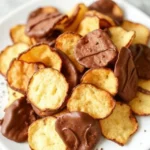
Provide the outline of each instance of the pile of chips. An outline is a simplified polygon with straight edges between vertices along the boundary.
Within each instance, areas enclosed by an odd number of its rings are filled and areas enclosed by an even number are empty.
[[[9,99],[8,104],[5,109],[5,115],[1,122],[1,133],[9,139],[18,142],[23,142],[28,140],[29,145],[32,150],[93,150],[100,139],[101,134],[106,138],[115,142],[121,145],[125,145],[129,139],[138,129],[138,123],[134,114],[142,116],[150,115],[150,48],[148,47],[149,33],[149,29],[141,24],[132,22],[124,19],[123,11],[114,1],[99,0],[88,6],[82,3],[75,6],[69,13],[63,14],[56,8],[50,6],[39,8],[30,13],[26,24],[16,25],[10,29],[10,35],[14,45],[7,46],[0,54],[0,73],[4,76],[7,81]]]

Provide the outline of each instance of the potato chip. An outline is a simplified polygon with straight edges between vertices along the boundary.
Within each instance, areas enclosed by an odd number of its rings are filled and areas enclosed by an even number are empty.
[[[133,44],[148,44],[149,38],[150,33],[148,28],[145,26],[141,24],[132,22],[130,21],[125,20],[122,25],[122,29],[123,28],[128,31],[132,31],[131,30],[135,31],[136,35],[132,43]]]
[[[31,124],[28,131],[28,142],[30,146],[31,149],[36,150],[65,150],[67,149],[64,143],[58,134],[55,130],[55,126],[56,118],[52,117],[45,117],[47,118],[40,119]]]
[[[65,78],[61,73],[54,69],[50,68],[45,68],[47,69],[42,69],[35,73],[31,79],[28,87],[27,96],[28,100],[34,107],[34,109],[38,115],[43,116],[47,116],[54,113],[55,112],[63,107],[66,102],[65,100],[67,96],[69,87],[67,82]]]
[[[96,16],[85,16],[85,18],[81,21],[77,30],[77,33],[83,36],[92,31],[100,28],[100,19]]]
[[[136,97],[132,100],[130,101],[129,105],[130,105],[132,110],[136,115],[143,116],[150,115],[150,95],[141,93],[142,92],[137,92]]]
[[[18,57],[22,52],[26,51],[29,47],[27,44],[23,43],[16,43],[16,44],[6,47],[0,54],[0,73],[5,76],[6,76],[6,74],[10,65],[10,64],[13,59]]]
[[[138,84],[138,86],[144,89],[145,90],[150,91],[150,80],[139,79]]]
[[[75,58],[74,53],[74,49],[78,41],[80,40],[81,36],[77,34],[71,32],[68,32],[64,33],[57,38],[56,41],[55,47],[60,50],[64,52],[70,59],[73,63],[77,69],[78,70],[81,72],[83,72],[84,68],[83,66],[79,64]]]
[[[88,11],[87,11],[85,15],[88,16],[98,16],[96,17],[100,18],[100,26],[102,29],[107,28],[113,26],[115,26],[116,25],[112,18],[111,18],[108,16],[94,10],[90,10]]]
[[[12,88],[7,85],[8,93],[8,103],[6,107],[6,108],[10,106],[13,102],[23,97],[24,97],[24,95],[17,91],[12,89]]]
[[[120,51],[122,47],[126,47],[128,48],[132,43],[135,37],[135,32],[133,31],[127,31],[120,27],[113,27],[109,28],[109,30],[111,35],[111,39],[116,46],[118,50],[119,51]]]
[[[81,83],[87,83],[92,84],[101,89],[105,90],[111,94],[114,95],[117,93],[118,89],[118,80],[116,76],[115,78],[115,76],[112,70],[111,70],[107,68],[97,68],[95,69],[91,69],[86,72],[83,76],[81,80]]]
[[[73,7],[73,11],[72,9],[68,14],[69,19],[68,20],[66,26],[66,30],[69,31],[75,31],[77,28],[79,24],[83,18],[85,14],[88,9],[85,5],[86,4],[81,3],[77,5],[76,5],[74,9]]]
[[[134,134],[137,130],[138,128],[138,124],[136,118],[134,117],[130,108],[128,105],[123,103],[118,102],[117,101],[116,106],[111,115],[106,118],[102,120],[100,120],[100,124],[102,133],[106,138],[115,142],[121,145],[125,145],[129,140],[130,136]]]
[[[44,68],[44,65],[40,64],[31,63],[27,63],[19,60],[14,60],[11,64],[9,69],[8,70],[7,75],[7,79],[9,86],[18,91],[21,93],[25,94],[27,90],[28,84],[30,80],[34,73],[38,71],[39,69]]]
[[[16,43],[20,42],[25,43],[29,45],[32,45],[32,41],[30,37],[28,37],[25,33],[25,25],[17,25],[13,27],[10,29],[10,35],[13,42]]]
[[[96,119],[100,119],[105,118],[110,115],[115,106],[115,102],[113,98],[112,98],[110,94],[103,90],[99,89],[94,86],[90,84],[79,84],[74,90],[67,104],[67,107],[70,112],[75,111],[83,112],[87,113],[91,116]]]
[[[50,67],[56,69],[60,71],[62,66],[62,61],[59,55],[54,51],[53,50],[49,45],[45,44],[38,44],[34,46],[30,48],[30,49],[23,53],[19,56],[19,60],[20,60],[30,63],[43,63],[46,67]]]

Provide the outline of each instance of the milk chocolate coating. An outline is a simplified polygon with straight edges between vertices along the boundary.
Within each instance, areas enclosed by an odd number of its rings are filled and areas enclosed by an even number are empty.
[[[57,51],[57,52],[60,56],[62,60],[62,67],[61,71],[63,75],[64,75],[66,79],[69,84],[69,92],[71,92],[73,88],[77,85],[79,80],[78,75],[78,73],[75,67],[71,61],[62,51],[58,50]]]
[[[138,87],[138,91],[144,94],[149,95],[150,95],[150,91],[147,90],[142,88],[143,87]]]
[[[116,63],[115,66],[114,72],[116,77],[117,77],[119,82],[118,95],[125,101],[129,101],[133,99],[136,95],[137,89],[138,78],[135,66],[134,64],[132,55],[130,50],[124,47],[125,48],[122,48],[120,52]]]
[[[37,43],[45,43],[52,47],[54,47],[56,39],[62,32],[58,30],[56,30],[52,31],[53,32],[49,35],[41,38],[34,38]]]
[[[40,117],[44,117],[51,116],[55,114],[60,112],[66,105],[66,100],[64,100],[64,102],[61,107],[55,110],[45,109],[47,110],[42,110],[38,108],[33,104],[31,104],[33,109],[38,116]]]
[[[26,34],[31,37],[35,37],[39,38],[47,36],[53,29],[56,24],[63,19],[64,19],[65,15],[62,15],[62,14],[58,12],[48,13],[43,13],[42,14],[41,9],[36,9],[38,10],[33,11],[29,16],[26,27]]]
[[[150,48],[148,46],[140,44],[138,44],[130,46],[130,49],[132,53],[134,62],[135,63],[135,67],[136,67],[139,78],[148,79],[150,79]]]
[[[57,118],[55,126],[55,128],[57,132],[60,136],[69,149],[66,150],[92,150],[96,145],[100,138],[101,134],[100,127],[98,121],[92,118],[92,117],[85,113],[81,112],[70,112],[72,113],[67,113]]]
[[[19,142],[23,142],[27,140],[28,134],[28,128],[30,124],[36,120],[36,117],[34,112],[30,104],[27,103],[25,98],[22,98],[17,100],[13,103],[7,108],[5,109],[5,113],[1,128],[1,133],[7,138],[14,141]]]
[[[113,10],[114,8],[117,4],[111,0],[98,0],[94,2],[89,6],[90,11],[91,10],[95,10],[106,15],[110,17],[115,21],[117,25],[120,25],[121,24],[123,20],[123,16],[118,16],[114,14]]]
[[[99,29],[91,32],[86,35],[79,40],[75,48],[75,56],[78,62],[87,68],[104,67],[108,65],[109,63],[113,62],[117,55],[117,50],[115,46],[112,42],[108,35],[107,36],[106,32],[100,29]]]

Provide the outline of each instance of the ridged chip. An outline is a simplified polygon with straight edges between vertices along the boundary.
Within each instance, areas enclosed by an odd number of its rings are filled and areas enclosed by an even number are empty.
[[[67,94],[69,87],[67,82],[65,78],[61,73],[54,69],[50,68],[45,68],[47,69],[42,69],[35,73],[31,79],[28,88],[27,95],[28,101],[35,107],[33,107],[36,112],[38,115],[43,116],[48,116],[49,114],[53,114],[58,110],[65,106]],[[38,108],[38,112],[37,110]]]
[[[6,76],[6,74],[9,68],[10,64],[11,63],[13,59],[17,58],[22,52],[26,51],[29,47],[27,44],[23,43],[16,43],[16,44],[6,47],[0,54],[0,73],[5,76]]]
[[[54,51],[53,50],[49,45],[45,44],[38,44],[34,46],[30,48],[30,49],[23,53],[19,56],[19,60],[20,60],[30,63],[43,63],[46,67],[50,67],[56,69],[60,71],[62,66],[62,61],[59,55]]]
[[[25,43],[29,45],[32,45],[32,41],[30,37],[28,37],[25,33],[25,25],[21,24],[23,25],[19,24],[21,25],[17,25],[11,28],[10,31],[10,35],[13,42],[16,43],[20,42]]]
[[[131,31],[127,31],[120,27],[113,27],[109,28],[109,29],[111,37],[111,39],[117,48],[119,52],[122,47],[126,47],[128,48],[132,43],[135,37],[135,32],[130,30]]]
[[[55,126],[56,118],[52,117],[45,117],[47,118],[40,119],[36,121],[31,125],[30,126],[28,132],[28,141],[29,145],[32,150],[67,150],[67,149],[64,143],[58,134],[55,130]]]
[[[67,107],[70,112],[74,111],[78,111],[87,113],[91,116],[96,119],[100,119],[105,118],[110,115],[113,110],[115,106],[115,101],[111,96],[110,94],[103,90],[99,89],[94,86],[90,84],[79,84],[74,90],[67,104]]]
[[[85,16],[83,20],[81,21],[77,30],[77,33],[83,36],[92,31],[100,28],[100,19],[96,16]]]
[[[69,12],[67,13],[69,14],[67,14],[69,18],[67,22],[66,23],[66,28],[65,26],[66,31],[75,31],[77,28],[79,24],[83,18],[88,9],[86,5],[82,3],[81,3],[77,5]]]
[[[129,104],[133,112],[137,115],[141,116],[145,116],[150,115],[150,95],[141,93],[142,92],[137,92],[136,97],[132,100],[131,100]]]
[[[27,90],[28,84],[30,80],[34,73],[38,71],[40,69],[44,68],[44,65],[40,64],[31,63],[27,63],[19,60],[14,60],[11,64],[9,69],[8,70],[7,75],[7,79],[9,86],[18,91],[21,93],[25,94]]]
[[[70,59],[73,63],[77,69],[78,70],[81,72],[83,72],[84,68],[83,66],[79,64],[75,58],[74,53],[74,49],[78,41],[80,40],[81,36],[77,34],[71,32],[68,32],[64,33],[57,38],[56,41],[55,47],[60,50],[64,52]]]
[[[102,133],[106,138],[115,142],[121,145],[125,145],[129,140],[130,136],[134,134],[137,130],[138,128],[138,124],[136,118],[134,117],[130,108],[128,105],[123,103],[117,102],[114,110],[110,116],[102,120],[100,120],[100,124]]]
[[[111,70],[107,68],[97,68],[95,69],[91,69],[86,72],[83,76],[81,80],[81,83],[87,83],[92,84],[101,89],[105,90],[111,94],[114,95],[117,93],[118,89],[118,80],[116,76],[115,78],[115,76],[112,70]]]
[[[124,20],[123,25],[122,23],[122,28],[123,28],[128,31],[132,30],[135,31],[136,34],[134,39],[132,43],[133,44],[148,44],[149,38],[150,33],[148,28],[145,26],[141,24],[132,22],[127,20]]]

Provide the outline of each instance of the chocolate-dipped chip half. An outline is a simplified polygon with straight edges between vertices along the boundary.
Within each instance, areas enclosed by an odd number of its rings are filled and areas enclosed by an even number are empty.
[[[46,36],[52,32],[55,26],[59,24],[65,17],[66,19],[66,15],[64,15],[57,11],[51,12],[43,12],[42,9],[38,9],[34,11],[29,15],[26,27],[26,34],[31,37],[41,38]]]
[[[134,64],[133,58],[131,52],[128,48],[123,47],[120,52],[118,56],[117,62],[116,62],[114,70],[115,75],[118,79],[119,83],[118,94],[124,101],[129,101],[133,99],[136,95],[137,89],[138,77],[135,65]]]
[[[81,112],[70,112],[72,113],[67,113],[58,117],[56,121],[55,127],[57,132],[60,136],[69,149],[67,150],[93,150],[94,146],[95,147],[101,136],[100,125],[99,127],[98,121],[92,118],[92,117],[85,113]]]
[[[148,46],[141,44],[137,44],[130,46],[129,50],[130,49],[132,53],[132,54],[136,69],[137,69],[137,71],[139,78],[146,79],[150,79],[150,48]]]
[[[30,104],[27,103],[26,98],[23,97],[13,102],[9,107],[5,109],[5,114],[2,122],[1,129],[1,133],[7,138],[16,142],[25,142],[27,140],[28,134],[28,129],[31,123],[32,123],[36,120],[36,116]]]
[[[124,17],[123,12],[121,9],[114,1],[110,0],[98,0],[94,2],[89,6],[90,11],[91,10],[95,10],[108,16],[112,18],[116,23],[116,24],[120,25],[122,22]]]
[[[117,50],[115,46],[106,32],[100,29],[98,29],[89,33],[80,39],[76,45],[75,50],[75,56],[77,60],[79,63],[87,68],[104,67],[111,63],[116,59],[117,55]]]
[[[78,74],[79,74],[73,63],[71,61],[66,54],[59,50],[56,50],[60,57],[61,57],[62,61],[62,66],[61,71],[63,75],[64,75],[66,79],[69,84],[69,92],[71,92],[74,87],[78,84],[79,78]]]

